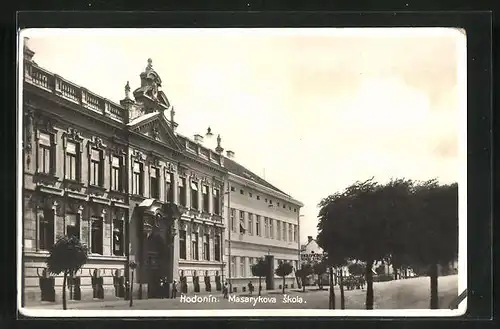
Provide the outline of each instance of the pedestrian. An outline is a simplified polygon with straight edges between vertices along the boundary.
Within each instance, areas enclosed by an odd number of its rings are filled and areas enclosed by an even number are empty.
[[[223,288],[223,298],[226,299],[228,298],[228,284],[229,283],[225,282]]]
[[[177,282],[178,281],[174,280],[172,286],[172,293],[171,297],[174,299],[176,298],[177,292]]]
[[[248,283],[248,287],[249,293],[251,296],[254,290],[254,287],[251,281]]]

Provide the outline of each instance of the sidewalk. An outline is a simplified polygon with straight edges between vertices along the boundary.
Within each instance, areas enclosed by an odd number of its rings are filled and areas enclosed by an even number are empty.
[[[123,305],[128,306],[130,301],[122,298],[112,299],[102,300],[98,299],[83,301],[68,300],[67,305],[68,309],[82,309],[99,307],[100,308],[110,308]],[[178,294],[176,299],[160,299],[156,298],[148,299],[134,299],[132,304],[151,305],[161,303],[174,303],[179,300],[181,294]],[[26,305],[25,308],[32,309],[62,309],[62,302],[52,303],[48,303],[44,302],[43,304],[36,304]],[[222,292],[219,291],[209,292],[204,291],[199,293],[189,293],[185,296],[202,296],[207,295],[222,296]],[[276,289],[274,290],[262,290],[261,294],[262,296],[269,295],[282,295],[282,289]],[[301,289],[293,288],[295,289],[286,289],[284,294],[291,293],[303,293]],[[306,287],[306,293],[315,292],[320,292],[316,287]],[[249,296],[249,293],[240,293],[233,293],[237,296]],[[254,292],[251,296],[258,296],[258,293]],[[322,291],[328,291],[327,289]]]

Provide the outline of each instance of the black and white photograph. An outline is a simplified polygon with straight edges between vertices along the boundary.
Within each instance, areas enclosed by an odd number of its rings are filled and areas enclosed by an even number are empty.
[[[26,29],[19,32],[18,169],[18,305],[22,314],[29,317],[84,317],[383,316],[460,316],[467,311],[467,246],[466,145],[467,139],[466,32],[457,28],[171,28],[167,29]]]

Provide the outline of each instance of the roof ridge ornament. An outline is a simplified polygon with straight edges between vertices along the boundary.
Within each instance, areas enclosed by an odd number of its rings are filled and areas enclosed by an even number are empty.
[[[128,80],[125,86],[125,99],[130,99],[130,92],[131,90],[130,85]]]
[[[221,139],[220,134],[218,134],[217,139],[217,145],[216,149],[215,149],[217,153],[221,154],[224,150],[221,146]]]

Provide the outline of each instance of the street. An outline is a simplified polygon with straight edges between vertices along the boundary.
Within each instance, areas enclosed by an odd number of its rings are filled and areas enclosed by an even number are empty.
[[[185,298],[167,299],[134,300],[132,309],[145,310],[178,309],[272,309],[328,309],[328,287],[321,291],[314,287],[308,287],[305,292],[294,289],[288,289],[284,296],[280,291],[264,292],[261,298],[255,295],[235,294],[224,300],[219,292],[212,295],[186,295]],[[403,280],[374,283],[374,309],[429,309],[430,286],[428,277],[419,277]],[[458,294],[458,275],[439,277],[439,302],[440,308],[447,308],[451,302]],[[114,301],[68,302],[68,309],[90,310],[95,309],[106,309],[125,310],[129,309],[129,301],[122,300]],[[345,309],[365,309],[366,289],[345,291]],[[62,309],[61,304],[56,305],[47,305],[32,307],[38,309]],[[336,308],[340,309],[340,289],[335,286],[336,302]]]

